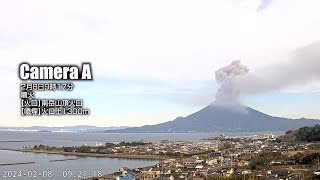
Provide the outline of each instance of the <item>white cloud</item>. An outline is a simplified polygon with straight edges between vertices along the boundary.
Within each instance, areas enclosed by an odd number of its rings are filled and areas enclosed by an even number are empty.
[[[293,49],[319,39],[320,17],[317,8],[318,1],[274,1],[264,12],[255,11],[261,1],[212,1],[119,1],[115,2],[97,1],[88,3],[84,1],[60,1],[56,2],[42,1],[35,1],[35,3],[10,1],[1,3],[0,33],[2,50],[18,56],[9,60],[20,61],[27,58],[30,62],[41,62],[46,63],[70,61],[78,62],[85,60],[92,61],[97,74],[120,77],[135,76],[141,78],[145,76],[169,80],[196,79],[194,80],[213,78],[213,71],[219,67],[234,59],[242,59],[250,68],[276,61],[275,57],[285,56]]]
[[[10,76],[16,78],[16,71],[20,62],[25,61],[48,64],[74,63],[78,64],[82,61],[92,61],[95,77],[104,76],[128,79],[151,79],[167,81],[171,84],[189,84],[194,80],[201,81],[214,80],[214,70],[227,64],[232,60],[239,59],[252,70],[285,59],[295,49],[320,39],[320,1],[314,0],[274,0],[265,10],[257,12],[257,8],[261,4],[260,0],[222,1],[192,1],[188,0],[168,1],[83,1],[79,0],[69,1],[13,1],[0,1],[0,58],[3,62],[0,67],[8,70],[7,76],[1,75],[1,82],[19,84],[6,78]],[[7,92],[12,96],[17,96],[11,92]]]

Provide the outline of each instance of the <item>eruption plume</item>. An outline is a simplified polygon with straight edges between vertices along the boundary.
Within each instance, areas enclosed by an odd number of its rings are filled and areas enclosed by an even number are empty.
[[[282,61],[276,62],[268,66],[258,69],[253,73],[248,73],[249,69],[238,60],[233,62],[229,65],[217,70],[215,73],[215,77],[216,81],[220,86],[216,94],[216,100],[214,104],[224,104],[229,105],[240,104],[240,97],[244,95],[267,92],[271,91],[297,88],[295,87],[302,88],[309,87],[315,84],[320,88],[320,42],[317,42],[294,51],[294,52],[287,61]]]
[[[249,70],[246,66],[242,65],[240,61],[236,60],[231,63],[231,64],[220,69],[215,72],[215,77],[217,82],[220,86],[216,94],[216,103],[223,104],[233,104],[238,103],[239,99],[241,93],[239,88],[237,86],[239,80],[240,82],[242,77],[243,78],[249,71]]]

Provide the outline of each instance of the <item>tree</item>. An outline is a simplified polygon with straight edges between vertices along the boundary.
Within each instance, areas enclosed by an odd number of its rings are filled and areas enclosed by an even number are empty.
[[[115,146],[115,144],[114,143],[106,142],[105,144],[106,148],[110,148]]]
[[[320,153],[311,153],[313,154],[309,154],[302,158],[301,160],[301,164],[313,164],[314,162],[319,160],[320,158]]]
[[[66,152],[72,152],[73,150],[73,148],[71,147],[63,147],[63,151]]]
[[[254,157],[251,159],[251,163],[250,165],[252,170],[261,170],[269,168],[270,164],[271,161],[275,159],[276,159],[281,156],[279,153],[275,153],[265,152],[256,157]]]
[[[87,146],[83,145],[78,148],[78,152],[83,153],[85,153],[90,152],[90,148],[91,150],[90,146]]]

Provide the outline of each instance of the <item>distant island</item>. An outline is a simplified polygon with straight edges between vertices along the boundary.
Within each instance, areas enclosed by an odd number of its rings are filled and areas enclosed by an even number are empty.
[[[53,132],[49,130],[38,130],[40,131],[36,131],[39,132]]]
[[[128,126],[116,126],[104,127],[100,127],[89,125],[78,125],[76,126],[66,126],[56,127],[40,126],[22,127],[0,127],[0,130],[22,131],[26,131],[45,132],[79,132],[96,133],[103,132],[106,130],[114,130],[128,128]]]

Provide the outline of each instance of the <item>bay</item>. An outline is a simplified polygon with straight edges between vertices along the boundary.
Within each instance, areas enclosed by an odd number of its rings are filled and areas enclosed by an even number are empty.
[[[14,179],[50,179],[54,180],[63,179],[79,179],[96,175],[101,172],[103,175],[115,172],[121,167],[135,168],[153,165],[159,162],[155,160],[128,159],[118,158],[92,157],[81,157],[52,154],[42,154],[0,150],[0,164],[10,163],[35,162],[31,164],[25,164],[0,166],[0,170],[1,174],[0,179],[5,179],[4,175],[8,175],[8,172],[21,172],[21,177],[11,178]],[[13,148],[32,147],[40,144],[59,147],[66,146],[76,146],[87,145],[94,146],[98,143],[112,142],[115,143],[123,141],[127,142],[132,141],[139,141],[141,140],[150,142],[154,141],[158,141],[166,139],[174,141],[198,141],[204,138],[219,136],[222,133],[85,133],[63,132],[38,132],[16,131],[0,131],[0,148]],[[243,132],[239,133],[224,133],[228,136],[248,136],[265,134],[263,132]],[[74,160],[49,162],[53,160],[60,160],[63,159],[76,159]],[[273,134],[283,134],[283,132],[273,132]],[[51,177],[43,177],[49,175],[47,174],[51,172]],[[35,176],[35,178],[30,178],[29,175]]]

